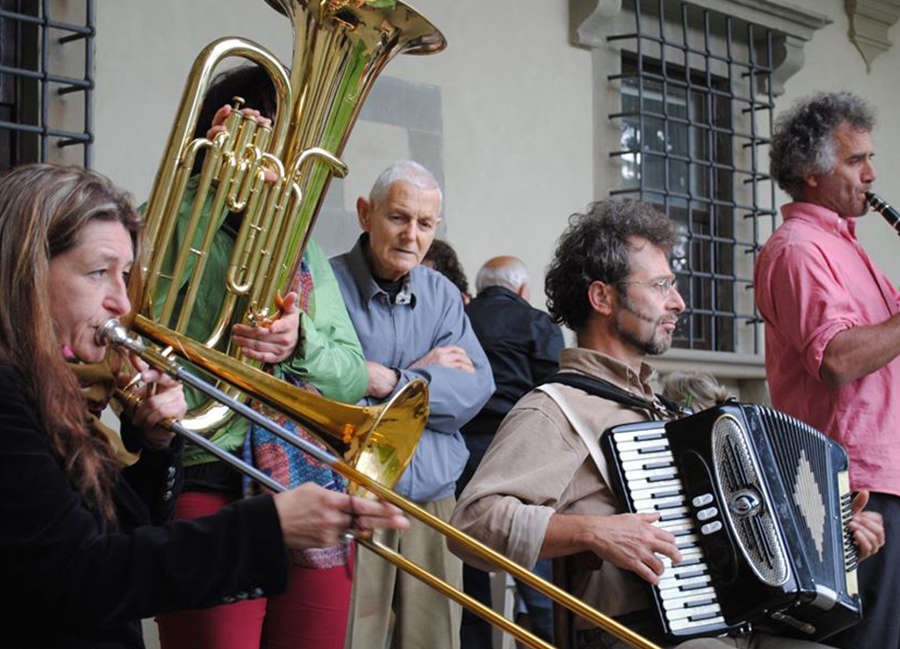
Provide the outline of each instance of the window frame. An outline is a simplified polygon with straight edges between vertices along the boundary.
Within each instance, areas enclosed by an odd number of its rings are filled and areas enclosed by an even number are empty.
[[[82,164],[87,168],[92,167],[94,63],[95,0],[84,0],[84,24],[77,24],[54,20],[50,0],[4,0],[0,6],[0,50],[3,54],[0,64],[0,84],[3,88],[4,114],[0,116],[0,133],[2,137],[0,168],[5,169],[31,162],[47,162],[54,158],[51,145],[62,148],[73,146],[82,146]],[[64,96],[80,93],[83,103],[82,129],[74,130],[54,126],[50,108]],[[83,75],[56,74],[53,48],[83,45]]]

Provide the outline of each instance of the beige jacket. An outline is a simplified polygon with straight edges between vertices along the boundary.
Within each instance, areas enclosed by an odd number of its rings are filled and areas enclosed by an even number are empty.
[[[591,458],[586,447],[554,401],[543,392],[535,390],[523,397],[504,419],[475,474],[461,495],[451,521],[455,526],[529,569],[533,567],[538,558],[550,517],[555,513],[608,515],[621,513],[617,499]],[[651,606],[644,585],[637,577],[605,562],[599,570],[586,569],[584,574],[568,576],[575,595],[607,614],[615,616],[647,608]],[[578,372],[609,381],[646,399],[655,399],[648,381],[652,369],[642,364],[640,376],[624,364],[606,355],[583,348],[563,349],[560,358],[560,370]],[[653,413],[638,411],[565,385],[557,385],[568,405],[582,422],[599,436],[610,426],[660,417]],[[472,565],[484,569],[493,569],[451,543],[451,549]]]

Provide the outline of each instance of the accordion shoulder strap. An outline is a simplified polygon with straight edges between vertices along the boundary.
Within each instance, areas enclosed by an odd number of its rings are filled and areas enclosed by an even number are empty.
[[[590,394],[619,403],[633,409],[645,410],[651,413],[664,413],[671,417],[683,417],[685,413],[678,404],[660,394],[655,394],[656,401],[649,400],[619,387],[606,380],[569,371],[560,371],[543,380],[542,384],[559,383],[580,389]]]
[[[598,441],[598,436],[591,431],[571,408],[558,388],[554,384],[545,383],[536,388],[545,393],[556,403],[587,448],[606,485],[611,487],[609,472],[606,460],[600,448]]]

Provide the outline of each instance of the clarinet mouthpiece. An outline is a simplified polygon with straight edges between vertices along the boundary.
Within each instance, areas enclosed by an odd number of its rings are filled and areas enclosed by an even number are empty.
[[[880,213],[894,230],[900,235],[900,213],[882,198],[873,192],[867,191],[865,195],[867,203],[876,211]]]

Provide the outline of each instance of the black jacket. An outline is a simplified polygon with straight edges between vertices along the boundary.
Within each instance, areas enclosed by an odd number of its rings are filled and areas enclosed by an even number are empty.
[[[490,286],[481,291],[465,309],[472,326],[491,364],[496,390],[483,408],[462,430],[465,435],[477,434],[492,435],[505,415],[525,393],[557,370],[559,353],[564,348],[564,340],[560,329],[547,314],[533,307],[516,293],[499,286]]]
[[[0,610],[0,647],[143,647],[139,619],[161,612],[214,605],[238,594],[280,592],[286,585],[287,555],[272,497],[262,496],[240,501],[207,518],[156,525],[170,511],[173,453],[143,450],[140,462],[124,471],[115,488],[116,524],[110,524],[88,506],[68,479],[40,424],[34,407],[23,395],[21,381],[13,370],[0,365],[0,580],[7,594]]]

